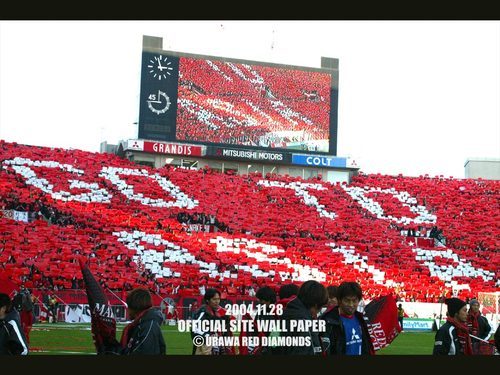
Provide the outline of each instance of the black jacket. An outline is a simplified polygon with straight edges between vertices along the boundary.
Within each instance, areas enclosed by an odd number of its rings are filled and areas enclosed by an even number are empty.
[[[440,328],[437,332],[435,336],[435,342],[433,351],[433,355],[463,355],[464,351],[457,334],[456,328],[450,323],[446,322]]]
[[[132,327],[128,335],[128,340],[126,345],[121,354],[129,355],[134,354],[166,354],[166,345],[161,330],[161,325],[163,321],[163,317],[159,310],[151,307],[139,321],[136,326]]]
[[[319,333],[311,329],[307,332],[296,332],[296,328],[294,332],[290,332],[290,320],[313,320],[311,313],[304,305],[299,298],[295,298],[289,302],[283,312],[281,318],[285,323],[285,327],[288,332],[281,332],[279,337],[288,337],[297,338],[302,337],[305,339],[295,339],[298,340],[303,340],[304,345],[284,345],[276,347],[275,354],[293,355],[317,355],[321,354],[321,346],[319,337]]]
[[[322,333],[321,336],[322,348],[326,355],[344,355],[346,352],[346,344],[345,331],[340,318],[339,307],[337,305],[332,309],[328,310],[318,318],[326,321],[326,332]],[[367,322],[367,318],[360,312],[356,311],[354,315],[360,324],[362,333],[361,355],[367,355],[374,354],[374,350],[369,333]]]
[[[479,315],[477,318],[478,324],[478,330],[477,337],[481,338],[482,339],[486,339],[488,338],[490,334],[492,329],[487,319],[483,315]],[[469,315],[467,324],[469,328],[469,332],[472,333],[472,319],[474,318],[470,313]],[[471,337],[472,342],[479,342],[479,340],[472,338]]]
[[[4,319],[0,320],[0,355],[26,355],[29,351],[27,342],[25,338],[23,330],[21,328],[20,320],[18,311],[13,308]]]
[[[25,291],[21,291],[14,296],[12,304],[18,311],[32,311],[33,309],[33,303],[31,298],[31,294],[26,290]]]
[[[213,311],[213,309],[206,305],[203,305],[194,313],[193,318],[194,321],[213,320],[226,320],[226,326],[229,330],[229,316],[225,315],[219,316],[217,312]],[[205,337],[209,335],[219,334],[222,335],[228,335],[228,332],[215,332],[196,330],[191,331],[191,336],[194,341],[195,336],[200,336]],[[219,355],[227,354],[225,348],[221,347],[212,347],[212,354],[221,354]],[[192,354],[194,355],[197,347],[193,343],[192,350]]]

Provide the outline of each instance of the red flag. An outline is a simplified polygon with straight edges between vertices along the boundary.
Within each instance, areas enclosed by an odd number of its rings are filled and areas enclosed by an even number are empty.
[[[91,330],[94,343],[98,354],[118,354],[121,348],[120,344],[116,339],[116,321],[112,310],[108,300],[101,286],[94,277],[86,264],[79,260],[80,265],[87,294],[88,301],[91,314]]]
[[[379,350],[389,345],[397,336],[401,330],[398,320],[397,308],[396,301],[393,295],[388,295],[376,298],[367,305],[366,304],[364,312],[369,322],[368,327],[372,342],[375,350]]]

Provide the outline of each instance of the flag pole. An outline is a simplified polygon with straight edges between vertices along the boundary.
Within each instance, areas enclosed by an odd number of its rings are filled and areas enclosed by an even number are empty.
[[[127,307],[127,306],[126,302],[121,299],[118,295],[114,293],[111,289],[107,288],[107,292],[108,291],[112,294],[126,307]]]
[[[488,344],[494,346],[495,346],[495,345],[491,343],[487,340],[480,338],[471,334],[468,335],[473,338]]]
[[[443,293],[440,299],[441,304],[440,305],[440,310],[439,319],[437,325],[437,329],[439,330],[442,318],[442,310],[444,298],[444,297]]]

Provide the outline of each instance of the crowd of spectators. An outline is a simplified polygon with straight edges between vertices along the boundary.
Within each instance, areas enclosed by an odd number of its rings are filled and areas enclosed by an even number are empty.
[[[178,98],[177,139],[189,141],[209,141],[215,143],[222,143],[274,147],[286,147],[289,142],[304,142],[318,140],[327,140],[329,136],[329,113],[331,77],[326,73],[276,68],[210,61],[201,61],[188,58],[180,58],[181,85],[179,87]],[[290,132],[287,136],[277,135],[281,132]]]
[[[326,183],[316,179],[306,181],[288,176],[270,176],[257,173],[247,176],[229,175],[206,169],[200,170],[166,167],[154,170],[111,155],[22,145],[0,141],[0,210],[25,210],[35,214],[33,221],[24,223],[0,216],[0,270],[17,283],[23,283],[29,288],[69,289],[81,286],[78,258],[88,262],[93,273],[107,288],[118,291],[143,285],[158,293],[197,294],[200,286],[219,288],[229,296],[249,292],[248,286],[269,285],[277,289],[285,281],[297,281],[297,267],[311,276],[314,269],[325,284],[337,285],[344,280],[359,281],[369,298],[393,292],[402,300],[436,302],[444,295],[452,295],[449,278],[471,287],[458,293],[464,299],[480,292],[497,290],[496,281],[500,272],[499,241],[499,212],[500,183],[495,181],[457,179],[425,176],[413,177],[359,174],[349,185]],[[428,254],[437,265],[447,269],[458,261],[470,264],[469,269],[491,271],[491,278],[468,274],[443,276],[429,267]],[[218,227],[218,233],[187,232],[182,223],[210,224]],[[417,250],[408,237],[441,238],[440,244],[431,242]],[[115,167],[119,181],[110,179],[109,167]],[[365,205],[376,200],[381,215]],[[137,251],[147,254],[162,253],[158,261],[155,257],[146,258]],[[81,197],[90,193],[100,195],[86,201]],[[50,167],[35,161],[54,161]],[[69,200],[67,191],[81,200]],[[426,211],[429,219],[417,221]],[[277,261],[268,259],[276,251]],[[220,248],[221,240],[228,244],[226,248]],[[74,180],[84,181],[75,188]],[[456,254],[444,257],[444,251]],[[142,171],[133,175],[130,170]],[[162,273],[167,267],[170,273]]]

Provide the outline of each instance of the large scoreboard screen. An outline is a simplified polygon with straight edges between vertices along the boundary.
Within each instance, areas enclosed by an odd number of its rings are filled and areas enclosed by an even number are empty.
[[[208,144],[250,149],[273,149],[292,152],[301,151],[336,154],[337,134],[338,70],[309,68],[178,53],[166,51],[156,52],[143,51],[142,63],[139,126],[139,138],[166,141]]]

